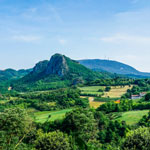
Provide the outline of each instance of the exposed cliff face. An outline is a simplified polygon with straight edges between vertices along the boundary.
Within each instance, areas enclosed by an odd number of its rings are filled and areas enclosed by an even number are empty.
[[[39,61],[41,62],[37,63],[33,69],[33,73],[40,73],[44,71],[45,71],[46,67],[47,68],[49,61],[47,60],[43,60],[45,61]]]
[[[45,72],[46,72],[47,76],[49,74],[54,74],[59,76],[63,76],[67,74],[69,70],[66,60],[64,56],[60,54],[56,54],[52,56],[49,62]]]

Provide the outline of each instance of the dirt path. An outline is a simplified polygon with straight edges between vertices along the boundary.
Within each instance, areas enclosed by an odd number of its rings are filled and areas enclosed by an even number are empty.
[[[106,102],[98,102],[94,101],[94,97],[88,97],[89,102],[91,107],[95,108],[95,109],[99,107],[101,105],[105,103]],[[85,96],[79,96],[82,98],[88,98]]]
[[[89,97],[89,102],[93,102],[94,101],[94,97]]]

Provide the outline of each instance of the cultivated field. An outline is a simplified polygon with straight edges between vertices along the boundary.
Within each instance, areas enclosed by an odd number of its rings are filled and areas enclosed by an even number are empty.
[[[51,116],[49,120],[49,121],[53,121],[58,119],[62,119],[65,115],[66,113],[72,110],[73,109],[63,109],[65,110],[53,111],[47,111],[35,112],[34,114],[36,123],[37,122],[42,122],[42,123],[46,121],[47,120],[49,116]]]
[[[109,97],[111,98],[120,97],[127,92],[127,90],[132,88],[132,85],[131,87],[127,86],[122,87],[120,86],[111,86],[111,90],[108,92],[104,92],[103,98],[104,97]],[[80,89],[82,94],[85,94],[83,93],[88,94],[102,94],[102,92],[98,92],[99,89],[103,89],[104,91],[105,87],[106,86],[89,86],[85,87],[81,87],[78,89]]]
[[[99,107],[101,105],[105,103],[106,102],[101,102],[91,101],[93,102],[89,102],[91,107],[95,108],[95,109]]]
[[[84,87],[79,87],[79,88],[81,91],[81,93],[90,94],[102,94],[102,92],[98,92],[99,88],[100,89],[104,90],[106,88],[103,86],[88,86]]]
[[[127,124],[129,125],[133,125],[139,122],[139,121],[143,116],[148,114],[149,110],[141,110],[137,111],[130,111],[122,113],[121,117],[120,117],[115,120],[126,121]]]
[[[105,103],[106,102],[100,102],[94,101],[94,97],[88,97],[89,101],[90,107],[92,107],[96,109],[97,108],[101,105]],[[81,96],[81,98],[86,98],[86,96]]]
[[[90,107],[92,107],[96,109],[97,108],[101,105],[105,103],[106,102],[98,102],[94,101],[94,97],[89,97],[89,101]]]
[[[105,97],[108,98],[106,97],[113,98],[119,98],[124,94],[128,91],[127,90],[132,88],[132,85],[131,87],[127,86],[122,87],[120,86],[111,86],[111,90],[108,92],[104,92],[104,95],[101,97]],[[79,90],[80,88],[82,94],[92,94],[101,95],[102,93],[103,92],[98,92],[99,89],[103,89],[104,91],[105,87],[106,86],[87,86],[85,87],[79,87]],[[105,103],[106,102],[102,102],[94,101],[94,97],[89,97],[89,102],[91,107],[97,108],[101,105]],[[86,96],[80,96],[84,98]]]
[[[104,95],[104,97],[108,97],[109,96],[111,98],[120,97],[127,92],[127,90],[132,88],[132,85],[131,87],[127,86],[122,87],[120,86],[112,86],[110,91],[109,92],[105,92]]]

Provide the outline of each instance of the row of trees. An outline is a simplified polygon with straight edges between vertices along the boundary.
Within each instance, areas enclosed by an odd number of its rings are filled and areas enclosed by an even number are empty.
[[[115,77],[117,78],[105,79],[101,79],[93,81],[87,82],[86,85],[91,86],[121,86],[130,85],[135,83],[135,80],[133,79],[127,78]]]
[[[106,113],[117,112],[121,112],[135,110],[141,110],[150,109],[150,102],[144,102],[146,101],[142,102],[134,102],[133,100],[123,99],[125,100],[121,100],[120,103],[115,103],[112,101],[113,102],[108,102],[104,104],[97,108],[98,111],[102,111]]]

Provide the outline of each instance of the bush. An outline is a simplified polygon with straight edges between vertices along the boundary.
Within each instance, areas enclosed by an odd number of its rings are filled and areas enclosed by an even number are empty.
[[[122,147],[123,149],[124,150],[149,150],[150,148],[150,129],[146,127],[141,127],[135,130],[130,131],[125,139],[125,140]]]
[[[115,101],[119,99],[120,98],[113,98],[101,97],[95,97],[94,101],[102,102],[106,102]]]
[[[150,93],[149,93],[145,95],[145,101],[150,101]]]
[[[103,89],[99,89],[98,92],[104,92],[104,90]]]
[[[70,150],[71,148],[69,141],[69,139],[67,135],[62,132],[58,131],[51,132],[47,133],[42,133],[40,129],[38,132],[38,137],[36,141],[35,142],[35,148],[38,150]]]
[[[111,89],[111,87],[107,86],[105,89],[106,92],[109,92]]]

